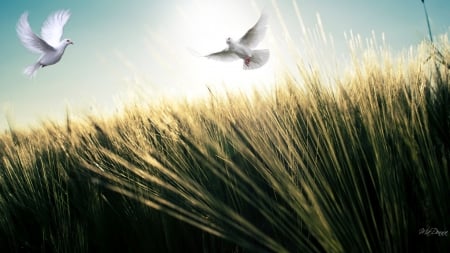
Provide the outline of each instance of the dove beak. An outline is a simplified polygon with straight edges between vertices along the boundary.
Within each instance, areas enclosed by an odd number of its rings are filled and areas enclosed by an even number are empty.
[[[70,41],[69,45],[70,44],[74,45],[74,42],[73,41]]]

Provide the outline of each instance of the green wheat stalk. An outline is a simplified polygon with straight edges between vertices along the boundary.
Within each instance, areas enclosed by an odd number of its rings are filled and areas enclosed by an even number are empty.
[[[424,0],[421,0],[423,6],[428,28],[429,37],[431,44],[435,51],[435,53],[438,57],[437,58],[438,61],[445,66],[450,69],[450,63],[448,63],[445,61],[445,57],[443,55],[435,45],[434,42],[431,29],[428,13]],[[429,60],[431,58],[430,56]]]
[[[430,40],[432,44],[434,43],[430,25],[429,18],[425,3],[424,4],[424,0],[421,0],[421,1],[423,5],[424,10],[426,18],[427,24],[429,35]]]

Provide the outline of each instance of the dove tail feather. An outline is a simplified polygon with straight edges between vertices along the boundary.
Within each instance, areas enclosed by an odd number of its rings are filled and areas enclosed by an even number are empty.
[[[253,50],[252,53],[252,57],[248,59],[248,61],[245,60],[243,66],[244,70],[248,70],[255,69],[261,67],[266,64],[268,60],[270,55],[270,51],[267,49],[263,49],[261,50]]]
[[[41,64],[38,62],[36,62],[36,63],[25,68],[24,72],[23,73],[29,77],[32,78],[36,75],[37,70],[41,67]]]

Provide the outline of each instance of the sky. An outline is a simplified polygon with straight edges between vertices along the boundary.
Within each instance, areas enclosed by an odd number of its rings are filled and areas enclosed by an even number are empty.
[[[328,55],[329,49],[338,55],[349,54],[345,34],[358,34],[363,38],[374,36],[383,37],[395,53],[416,45],[427,38],[428,33],[421,0],[342,0],[298,0],[294,1],[272,0],[231,0],[225,1],[203,0],[130,1],[88,0],[69,1],[53,0],[29,1],[21,0],[1,0],[0,7],[0,130],[8,128],[8,124],[15,128],[35,127],[47,120],[61,120],[68,110],[71,115],[103,114],[114,113],[122,105],[137,98],[146,98],[149,102],[195,96],[206,94],[209,86],[230,90],[244,90],[249,87],[270,85],[278,75],[297,60],[288,59],[293,53],[292,47],[307,61],[311,51],[309,47],[314,48],[316,55]],[[15,28],[21,14],[28,10],[30,26],[38,35],[42,24],[49,14],[60,9],[69,9],[72,15],[65,28],[63,37],[72,39],[75,44],[69,46],[60,62],[39,70],[35,78],[31,79],[22,74],[23,69],[37,60],[39,56],[27,51],[18,40]],[[262,10],[270,15],[268,34],[258,48],[268,48],[272,51],[269,62],[259,70],[243,71],[241,62],[226,63],[213,61],[200,56],[225,49],[227,36],[238,39],[256,22]],[[450,32],[450,2],[446,0],[425,0],[434,35]],[[314,36],[321,37],[326,42],[314,43]],[[310,36],[309,45],[305,37],[307,32]],[[324,33],[318,31],[319,23]]]

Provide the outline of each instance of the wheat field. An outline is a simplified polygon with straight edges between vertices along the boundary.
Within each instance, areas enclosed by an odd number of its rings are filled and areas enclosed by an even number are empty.
[[[65,124],[47,122],[37,129],[23,130],[11,129],[0,135],[0,252],[7,252],[229,252],[409,252],[413,250],[420,252],[443,251],[450,249],[448,235],[427,236],[419,233],[424,227],[447,231],[450,225],[450,175],[450,70],[447,65],[450,47],[448,41],[442,40],[438,44],[441,54],[436,56],[431,45],[425,43],[403,56],[395,57],[388,52],[368,48],[364,58],[354,58],[351,71],[343,77],[324,76],[319,70],[298,64],[299,78],[287,73],[274,84],[270,92],[255,91],[250,95],[229,93],[221,97],[211,91],[210,96],[193,102],[162,103],[158,105],[131,104],[121,113],[109,118],[91,116],[75,121],[68,114]],[[324,85],[330,78],[334,80],[333,86]]]

